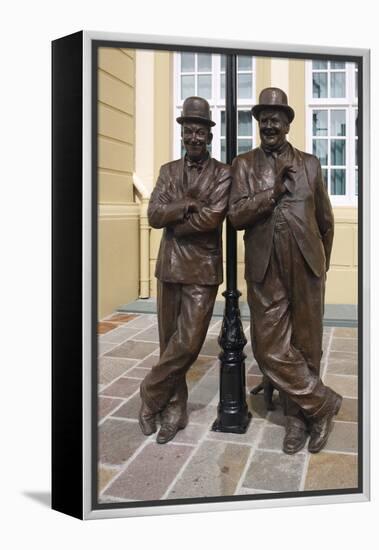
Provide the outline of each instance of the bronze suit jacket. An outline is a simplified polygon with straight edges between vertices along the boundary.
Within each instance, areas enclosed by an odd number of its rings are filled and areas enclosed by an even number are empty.
[[[233,182],[230,199],[229,216],[231,222],[236,229],[245,229],[245,279],[261,283],[266,273],[272,249],[276,215],[280,209],[287,222],[305,260],[314,274],[319,277],[328,269],[330,260],[334,230],[333,213],[328,194],[323,183],[320,163],[317,157],[300,151],[288,144],[287,154],[296,171],[293,175],[293,181],[287,179],[285,183],[292,192],[286,192],[279,200],[277,204],[272,200],[275,175],[274,170],[262,148],[258,147],[235,158],[232,167]]]
[[[212,285],[219,284],[223,281],[221,227],[227,211],[230,182],[230,167],[210,157],[205,163],[201,172],[189,187],[186,183],[184,159],[169,162],[161,167],[159,176],[149,202],[148,217],[150,225],[155,228],[164,228],[156,266],[155,275],[161,281],[174,283]],[[188,213],[183,200],[187,197],[191,197],[201,202],[199,212]],[[171,198],[167,202],[167,193]]]

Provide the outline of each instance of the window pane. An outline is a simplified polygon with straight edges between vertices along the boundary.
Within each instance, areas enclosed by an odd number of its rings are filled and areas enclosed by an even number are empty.
[[[238,87],[237,85],[238,93],[238,98],[251,98],[252,96],[252,75],[250,74],[238,74]]]
[[[250,111],[238,111],[238,136],[251,136],[253,131],[252,128],[252,116]]]
[[[225,111],[221,111],[221,136],[226,136],[226,128],[225,115]]]
[[[331,81],[330,79],[331,90],[330,95],[334,98],[340,98],[345,97],[346,94],[345,89],[345,83],[346,77],[344,72],[337,72],[335,73],[331,73],[330,75]]]
[[[325,187],[328,189],[328,170],[327,168],[323,168],[322,171],[322,175]]]
[[[226,162],[226,142],[224,138],[223,137],[220,141],[221,145],[221,162]]]
[[[346,110],[331,110],[331,136],[346,136]]]
[[[313,124],[313,136],[328,136],[328,112],[325,110],[313,110],[312,116]]]
[[[220,96],[222,99],[225,98],[225,74],[221,74],[220,77]]]
[[[201,72],[211,72],[212,70],[212,59],[211,54],[198,54],[198,71]]]
[[[346,194],[345,187],[346,189],[345,180],[346,171],[343,169],[331,169],[331,194],[334,195],[344,195]]]
[[[187,75],[185,76],[181,76],[181,99],[185,99],[186,97],[195,95],[195,78],[192,74],[191,76]]]
[[[327,73],[319,73],[315,72],[314,74],[313,72],[313,97],[316,98],[322,98],[327,97]]]
[[[181,77],[182,83],[182,99],[184,99],[189,96],[191,95],[195,95],[195,78],[192,74],[191,76],[183,76]]]
[[[221,71],[224,71],[225,73],[226,67],[226,57],[225,55],[221,55],[220,57],[221,63]]]
[[[342,166],[346,164],[346,157],[345,153],[346,147],[346,141],[344,140],[331,140],[331,165],[335,165]]]
[[[313,70],[318,70],[327,69],[327,61],[315,60],[313,60],[312,65]]]
[[[330,61],[330,68],[333,69],[345,69],[346,67],[345,62]]]
[[[315,139],[313,141],[313,154],[317,156],[319,158],[321,165],[327,165],[328,163],[328,140],[324,139],[325,140]]]
[[[195,70],[195,54],[193,53],[182,53],[181,56],[181,72],[194,72]]]
[[[249,56],[238,56],[237,61],[238,59],[238,65],[237,63],[238,69],[238,70],[245,71],[251,71],[252,69],[252,58]]]
[[[238,139],[237,142],[237,154],[241,154],[250,151],[252,148],[252,139]]]
[[[211,75],[199,75],[198,78],[198,94],[199,96],[204,98],[209,99],[212,97],[212,82]]]

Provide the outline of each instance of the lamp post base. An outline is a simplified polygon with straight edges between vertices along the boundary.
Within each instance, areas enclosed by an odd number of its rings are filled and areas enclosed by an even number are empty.
[[[246,398],[245,355],[243,351],[246,341],[242,326],[238,304],[238,299],[241,294],[238,290],[227,290],[222,294],[226,299],[223,323],[219,339],[219,343],[223,350],[220,354],[221,369],[220,374],[220,400],[217,411],[217,417],[212,426],[212,431],[232,433],[245,433],[247,429],[252,416],[248,410]]]

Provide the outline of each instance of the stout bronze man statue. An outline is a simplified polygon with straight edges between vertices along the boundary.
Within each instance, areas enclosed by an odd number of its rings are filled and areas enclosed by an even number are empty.
[[[155,273],[158,280],[158,296],[157,301],[160,348],[160,359],[143,381],[140,388],[142,405],[139,416],[139,424],[144,434],[149,435],[157,431],[156,423],[160,412],[161,426],[157,436],[157,443],[166,443],[174,437],[179,429],[184,428],[187,422],[187,396],[186,373],[197,357],[205,339],[219,285],[222,281],[222,258],[221,225],[226,213],[230,184],[230,167],[209,157],[206,146],[212,142],[210,127],[215,125],[212,121],[208,101],[198,97],[190,97],[185,100],[181,117],[177,118],[177,122],[182,125],[182,140],[187,153],[184,158],[163,165],[149,203],[148,214],[150,225],[155,228],[164,228]]]
[[[322,344],[325,279],[330,259],[334,228],[333,214],[328,195],[323,183],[320,162],[315,156],[297,150],[285,139],[295,114],[283,91],[277,88],[266,88],[261,92],[258,105],[253,106],[252,113],[259,123],[261,146],[234,159],[232,170],[233,181],[230,200],[230,220],[236,228],[245,230],[245,274],[251,318],[251,338],[254,355],[263,373],[280,392],[286,417],[286,431],[283,443],[283,451],[293,455],[305,445],[308,430],[310,434],[308,450],[315,453],[325,446],[330,432],[333,416],[338,413],[342,400],[341,396],[323,384],[320,378],[320,366]]]

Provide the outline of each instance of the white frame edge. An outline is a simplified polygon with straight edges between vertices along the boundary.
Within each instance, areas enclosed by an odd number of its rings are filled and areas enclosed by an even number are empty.
[[[214,39],[129,34],[94,31],[83,31],[83,233],[82,237],[83,251],[83,301],[83,325],[82,329],[83,347],[83,519],[96,519],[216,511],[225,511],[288,506],[335,504],[368,501],[370,497],[370,381],[369,377],[370,355],[370,163],[370,50],[354,48],[282,44]],[[91,405],[91,374],[92,279],[91,275],[92,265],[91,205],[92,193],[92,138],[91,134],[92,108],[92,67],[91,50],[92,40],[102,40],[112,42],[136,42],[152,44],[215,47],[261,50],[268,52],[280,52],[314,54],[355,55],[363,57],[363,135],[363,155],[362,164],[365,177],[365,191],[363,201],[363,214],[361,222],[363,236],[363,259],[362,302],[363,313],[361,321],[365,329],[362,340],[363,393],[364,396],[362,421],[363,439],[363,492],[339,495],[316,496],[218,502],[207,502],[194,504],[160,505],[141,507],[92,510],[91,485],[92,452],[91,437],[92,412]]]

